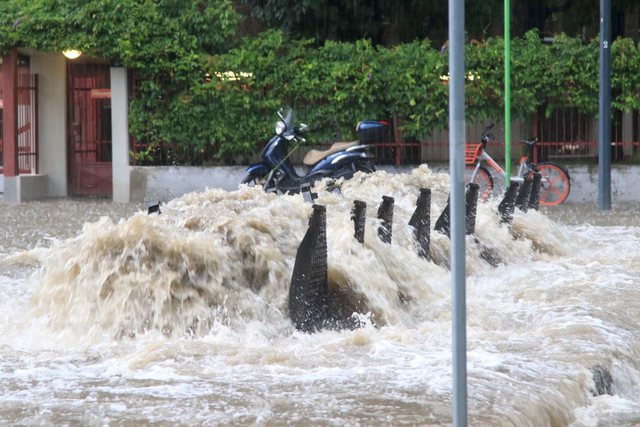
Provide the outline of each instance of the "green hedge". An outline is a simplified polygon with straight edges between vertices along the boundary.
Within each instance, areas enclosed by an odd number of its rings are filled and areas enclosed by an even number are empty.
[[[139,140],[155,145],[166,143],[178,146],[184,153],[204,152],[221,161],[257,151],[272,134],[276,110],[288,104],[296,108],[299,120],[311,125],[309,141],[331,141],[337,131],[342,138],[353,138],[355,124],[364,118],[399,119],[405,139],[420,139],[447,124],[448,87],[443,78],[447,73],[447,51],[439,49],[428,40],[388,47],[374,46],[365,40],[354,43],[328,42],[318,49],[308,40],[292,40],[278,31],[268,31],[254,38],[234,39],[238,19],[229,0],[5,0],[0,3],[0,53],[17,46],[54,51],[75,47],[93,55],[109,58],[113,64],[132,68],[139,79],[129,115],[131,132]],[[586,113],[596,114],[598,106],[598,40],[583,43],[580,39],[559,35],[552,44],[545,44],[535,31],[512,41],[512,115],[525,118],[544,105],[549,113],[558,106],[573,106]],[[491,38],[481,42],[469,41],[466,50],[466,67],[469,78],[466,83],[467,120],[499,119],[503,114],[503,39]],[[617,39],[612,45],[612,75],[614,108],[623,110],[640,109],[640,50],[631,39]],[[222,73],[231,71],[246,76],[238,80],[225,79]]]
[[[195,85],[193,92],[175,101],[171,111],[180,122],[193,124],[186,133],[166,131],[175,140],[198,144],[216,143],[218,155],[253,152],[271,135],[276,109],[286,104],[297,108],[300,120],[311,125],[312,136],[316,141],[331,140],[336,130],[345,138],[355,137],[354,128],[357,121],[367,118],[400,118],[403,136],[408,139],[422,139],[433,130],[445,127],[447,122],[448,87],[442,77],[447,75],[447,53],[434,48],[428,40],[390,47],[374,47],[369,42],[343,43],[330,42],[319,48],[312,48],[309,41],[291,40],[276,31],[269,31],[256,38],[248,39],[238,48],[210,58],[208,69],[212,76],[221,71],[253,73],[250,77],[235,81],[214,78],[211,82]],[[598,40],[585,44],[578,39],[559,35],[552,44],[545,44],[535,31],[512,41],[512,115],[525,119],[544,105],[549,113],[558,106],[573,106],[586,113],[596,114],[598,107]],[[468,43],[466,50],[467,80],[465,84],[468,120],[499,119],[503,114],[503,39],[492,38],[485,41]],[[617,39],[612,46],[614,107],[623,110],[640,109],[640,51],[631,39]],[[145,111],[139,110],[137,117],[143,118]]]
[[[212,135],[206,135],[207,129],[198,123],[203,103],[193,106],[180,102],[195,92],[206,91],[202,84],[208,59],[212,55],[227,51],[233,42],[239,19],[231,0],[1,0],[0,4],[0,53],[5,53],[16,46],[54,52],[72,48],[81,50],[84,54],[109,59],[112,65],[134,69],[140,81],[138,89],[142,96],[131,108],[130,128],[135,136],[152,144],[174,141],[201,146],[210,144]]]

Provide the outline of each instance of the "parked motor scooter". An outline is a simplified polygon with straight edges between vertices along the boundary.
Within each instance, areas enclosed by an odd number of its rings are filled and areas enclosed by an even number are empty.
[[[241,182],[245,184],[262,184],[265,191],[274,191],[280,193],[294,193],[301,192],[301,186],[312,185],[318,180],[325,178],[337,179],[342,178],[349,179],[358,171],[369,173],[376,170],[371,156],[367,151],[368,146],[357,141],[347,142],[336,142],[327,150],[311,150],[304,156],[303,163],[308,170],[303,176],[298,173],[289,159],[289,145],[291,141],[299,143],[306,142],[301,136],[308,126],[301,124],[297,129],[294,125],[294,111],[290,108],[284,116],[278,111],[279,118],[275,127],[276,135],[267,143],[262,153],[262,161],[253,164],[246,169],[247,174]],[[359,135],[363,131],[388,127],[387,122],[367,121],[358,124]]]

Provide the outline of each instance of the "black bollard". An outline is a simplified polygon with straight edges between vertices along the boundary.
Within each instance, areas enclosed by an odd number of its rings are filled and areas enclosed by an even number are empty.
[[[612,387],[613,381],[610,371],[606,368],[601,365],[596,365],[590,369],[594,380],[595,390],[591,390],[593,396],[595,397],[603,395],[614,395]]]
[[[382,223],[378,229],[378,235],[381,241],[385,243],[391,243],[392,237],[392,227],[394,204],[394,198],[389,196],[382,196],[383,200],[378,210],[377,214],[377,218],[382,220]]]
[[[475,183],[469,183],[467,187],[465,203],[466,234],[473,234],[475,230],[477,211],[478,196],[479,190],[479,185]]]
[[[539,208],[540,191],[541,185],[542,176],[540,172],[535,172],[533,178],[532,187],[529,202],[529,208],[531,209],[538,210]]]
[[[498,209],[501,216],[501,222],[506,223],[511,223],[513,219],[513,214],[515,207],[515,201],[519,186],[519,183],[511,182],[507,190],[503,199],[500,203]]]
[[[148,215],[155,213],[161,214],[160,206],[160,202],[159,202],[156,204],[148,207]]]
[[[434,228],[434,230],[450,236],[450,218],[449,214],[450,210],[450,197],[449,197],[445,208],[441,214],[436,221]]]
[[[532,179],[524,179],[524,180],[518,192],[516,200],[516,207],[520,209],[521,211],[526,213],[528,209],[532,185]]]
[[[289,316],[297,329],[306,332],[312,332],[321,328],[328,318],[328,287],[327,264],[326,217],[326,206],[313,204],[313,213],[309,222],[309,227],[297,251],[289,294],[288,309]]]
[[[473,183],[468,186],[465,198],[465,224],[466,234],[473,234],[475,230],[475,225],[477,213],[477,204],[479,189],[479,185]],[[434,229],[450,237],[450,199],[449,197],[446,207],[436,221]]]
[[[416,208],[408,224],[414,228],[414,237],[418,244],[418,255],[422,258],[429,260],[430,240],[430,216],[431,194],[431,190],[426,188],[421,188],[419,197],[416,204]]]
[[[354,205],[351,211],[351,218],[354,222],[354,236],[359,243],[364,243],[365,226],[366,212],[366,202],[358,200],[354,200]]]

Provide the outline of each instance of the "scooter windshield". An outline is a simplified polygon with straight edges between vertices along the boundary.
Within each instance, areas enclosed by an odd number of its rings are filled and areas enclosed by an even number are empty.
[[[287,129],[293,129],[295,114],[292,108],[289,108],[284,118],[284,121]]]

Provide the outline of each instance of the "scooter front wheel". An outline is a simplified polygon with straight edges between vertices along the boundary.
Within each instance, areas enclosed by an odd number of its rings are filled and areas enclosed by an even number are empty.
[[[255,175],[251,174],[247,174],[242,178],[241,183],[241,184],[245,184],[250,186],[254,186],[255,185],[257,181],[257,177]]]
[[[243,179],[241,180],[241,184],[244,184],[250,186],[250,187],[261,186],[264,184],[264,177],[255,175],[251,173],[245,175]]]
[[[341,169],[335,173],[334,178],[337,179],[342,178],[347,179],[351,179],[356,172],[360,172],[369,173],[375,172],[375,166],[371,162],[367,160],[357,161],[353,163],[346,165]]]
[[[376,171],[374,164],[367,160],[364,161],[356,162],[355,165],[355,170],[356,172],[360,171],[366,173],[372,173]]]

